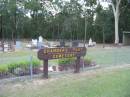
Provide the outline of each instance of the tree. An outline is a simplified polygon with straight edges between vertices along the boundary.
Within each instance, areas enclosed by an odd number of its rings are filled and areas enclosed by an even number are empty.
[[[58,36],[62,37],[60,38],[73,39],[77,39],[81,36],[79,35],[83,35],[80,33],[82,33],[80,28],[81,28],[79,24],[81,21],[81,19],[82,7],[78,1],[80,0],[70,0],[70,2],[65,1],[61,2],[60,0],[57,0],[56,4],[60,10],[60,12],[59,13],[55,15],[55,20],[54,24],[58,24],[56,28],[58,28],[57,32],[60,34]]]
[[[114,18],[112,10],[112,8],[104,9],[103,8],[100,4],[101,3],[99,3],[96,9],[96,17],[94,23],[95,31],[95,35],[96,37],[95,38],[97,42],[103,42],[101,41],[108,43],[112,43],[114,40],[114,32],[113,34],[114,26]],[[104,34],[104,38],[103,36]],[[103,39],[105,40],[102,40]]]
[[[121,2],[123,0],[103,0],[106,1],[110,4],[111,4],[112,7],[115,20],[115,44],[118,44],[119,42],[119,19],[121,11],[120,9],[121,7],[120,8]]]
[[[87,41],[85,40],[90,38],[90,37],[94,39],[94,33],[95,35],[94,31],[95,33],[93,24],[94,22],[94,17],[96,5],[95,7],[96,3],[97,5],[97,0],[84,0],[85,6],[84,13],[83,11],[85,23],[85,35],[84,40]]]

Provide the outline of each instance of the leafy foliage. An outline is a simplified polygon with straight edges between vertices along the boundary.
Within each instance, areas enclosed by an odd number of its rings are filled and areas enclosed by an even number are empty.
[[[0,73],[9,72],[14,72],[14,69],[19,68],[20,68],[24,69],[29,70],[30,66],[31,63],[28,61],[22,61],[20,62],[12,63],[8,64],[0,65]],[[32,63],[33,68],[38,68],[40,65],[40,61],[38,60],[33,60]]]
[[[102,34],[104,31],[105,35],[105,41],[108,42],[113,42],[114,40],[114,19],[111,5],[109,8],[105,9],[99,4],[97,4],[97,0],[83,0],[82,4],[79,0],[70,0],[70,2],[58,0],[53,1],[51,0],[46,1],[42,0],[42,2],[39,0],[1,0],[0,3],[0,26],[1,30],[0,34],[0,38],[9,39],[30,38],[38,38],[39,35],[42,35],[44,38],[49,39],[72,39],[70,40],[77,39],[84,39],[85,31],[85,17],[86,19],[86,24],[87,22],[86,31],[86,37],[88,41],[90,37],[94,40],[98,42],[102,42],[103,36]],[[121,9],[120,9],[122,13],[120,16],[120,23],[119,27],[120,35],[120,40],[122,36],[121,32],[125,30],[128,31],[130,30],[129,27],[130,23],[128,22],[129,20],[129,11],[130,7],[127,1],[128,0],[122,0],[121,5]]]
[[[65,59],[60,59],[58,63],[60,65],[68,65],[72,63],[74,63],[75,59],[73,58],[63,58]]]

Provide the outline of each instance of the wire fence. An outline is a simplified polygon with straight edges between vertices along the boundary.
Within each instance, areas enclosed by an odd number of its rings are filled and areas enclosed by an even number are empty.
[[[37,58],[37,51],[34,51],[26,49],[27,50],[23,49],[22,50],[13,52],[0,52],[0,81],[4,79],[12,80],[17,79],[27,79],[27,78],[31,80],[36,77],[42,77],[43,73],[43,62],[39,61]],[[115,47],[106,45],[106,46],[107,47],[103,48],[99,45],[95,46],[97,47],[89,47],[87,51],[87,55],[83,58],[86,59],[88,60],[86,61],[92,61],[92,64],[99,65],[101,66],[99,67],[113,66],[117,65],[130,64],[130,46],[123,47],[125,46],[119,47]],[[62,67],[58,65],[58,61],[56,60],[52,61],[49,61],[49,74],[52,76],[61,76],[67,73],[73,73],[74,69],[74,64],[67,67],[64,66]],[[86,70],[87,70],[92,67],[87,66],[83,69]],[[81,70],[83,70],[82,67]]]
[[[0,59],[2,60],[2,64],[0,66],[0,79],[7,78],[12,78],[24,76],[32,76],[32,74],[37,74],[41,72],[40,69],[40,63],[39,63],[35,61],[33,61],[32,56],[28,57],[26,56],[22,56],[24,57],[17,57],[19,58],[14,57],[10,58]],[[26,58],[26,62],[25,60]],[[28,62],[27,60],[28,58]],[[9,61],[10,60],[12,61]]]

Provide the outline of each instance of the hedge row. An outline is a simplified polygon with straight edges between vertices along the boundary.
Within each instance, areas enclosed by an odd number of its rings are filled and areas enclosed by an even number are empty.
[[[65,58],[58,61],[59,66],[60,65],[69,65],[75,63],[75,60],[77,59],[73,58]],[[91,65],[92,61],[92,59],[90,58],[85,58],[84,61],[86,64]],[[82,59],[81,58],[81,60],[82,60]]]
[[[9,72],[17,68],[20,68],[29,69],[29,67],[31,63],[31,62],[27,61],[23,61],[19,62],[15,62],[8,64],[4,64],[0,65],[0,73]],[[32,61],[32,63],[33,68],[39,67],[40,65],[40,61],[35,59],[35,60]]]

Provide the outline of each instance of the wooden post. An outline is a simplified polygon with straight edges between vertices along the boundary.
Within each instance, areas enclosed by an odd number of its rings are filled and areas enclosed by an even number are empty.
[[[75,70],[74,73],[79,73],[80,69],[80,56],[78,56],[76,60]]]
[[[48,79],[48,60],[44,60],[43,71],[44,74],[43,77]]]

